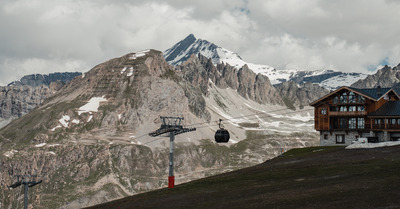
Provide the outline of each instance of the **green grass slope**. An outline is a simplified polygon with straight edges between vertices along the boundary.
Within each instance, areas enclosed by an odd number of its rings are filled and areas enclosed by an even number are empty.
[[[116,208],[122,209],[133,208],[400,208],[400,146],[382,148],[368,149],[347,150],[342,147],[317,147],[294,149],[278,157],[256,166],[202,179],[179,185],[172,189],[163,189],[133,196],[89,208],[95,209]]]

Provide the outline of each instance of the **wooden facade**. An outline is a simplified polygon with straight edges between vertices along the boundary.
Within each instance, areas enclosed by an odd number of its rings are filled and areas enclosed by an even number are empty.
[[[324,144],[322,140],[331,140],[342,143],[341,140],[345,140],[345,144],[351,143],[350,139],[353,140],[359,137],[376,137],[381,135],[387,138],[379,141],[386,141],[390,132],[397,133],[392,135],[397,137],[391,137],[394,139],[400,138],[400,112],[395,114],[391,112],[385,111],[386,103],[391,102],[390,105],[397,107],[397,100],[400,105],[399,96],[395,90],[390,88],[358,89],[344,86],[309,104],[314,107],[315,125],[315,129],[321,133],[321,144]],[[338,144],[333,142],[325,143]]]

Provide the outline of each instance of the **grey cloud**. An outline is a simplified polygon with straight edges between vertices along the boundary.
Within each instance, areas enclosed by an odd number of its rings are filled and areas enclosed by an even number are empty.
[[[86,71],[100,62],[134,51],[150,48],[165,50],[192,32],[197,38],[206,39],[229,50],[237,52],[246,60],[254,63],[270,65],[277,68],[291,67],[309,69],[330,69],[346,71],[366,71],[367,66],[379,64],[381,60],[386,59],[393,65],[400,63],[400,56],[398,38],[400,34],[400,19],[395,15],[400,8],[400,4],[392,0],[368,1],[333,1],[311,0],[305,1],[289,0],[285,1],[277,0],[223,0],[219,1],[209,0],[199,1],[171,0],[167,1],[109,0],[94,1],[74,0],[43,0],[39,1],[21,0],[5,0],[0,2],[0,21],[2,46],[0,48],[0,85],[4,85],[19,76],[30,73],[45,73],[59,71]]]

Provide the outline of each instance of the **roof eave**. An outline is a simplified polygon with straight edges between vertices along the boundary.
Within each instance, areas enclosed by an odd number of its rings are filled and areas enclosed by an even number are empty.
[[[358,94],[363,96],[364,97],[374,101],[379,101],[375,99],[356,90],[350,88],[346,86],[343,86],[338,89],[332,92],[331,92],[328,94],[313,102],[308,105],[313,106],[314,106],[318,104],[320,101],[324,101],[323,100],[344,89],[358,93]]]

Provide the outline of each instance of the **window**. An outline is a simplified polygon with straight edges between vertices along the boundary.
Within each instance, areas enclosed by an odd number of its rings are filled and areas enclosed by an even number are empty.
[[[326,115],[327,113],[327,109],[326,108],[322,108],[321,111],[321,112],[322,115]]]
[[[364,129],[365,123],[365,119],[363,118],[358,118],[358,124],[357,122],[358,129]]]
[[[386,93],[386,95],[384,95],[384,99],[388,101],[389,101],[389,97]]]
[[[349,121],[349,129],[355,129],[356,127],[356,118],[350,118]]]
[[[340,97],[340,103],[347,103],[347,94],[345,91]]]
[[[345,106],[341,106],[340,109],[341,112],[346,112],[347,111],[347,107]]]
[[[363,106],[357,106],[357,111],[365,111],[365,107]]]
[[[376,125],[380,125],[381,124],[381,120],[379,119],[375,119],[375,123]]]
[[[400,125],[400,119],[397,119],[397,124]]]
[[[336,135],[336,144],[344,144],[345,142],[345,136],[343,135]]]
[[[339,127],[339,119],[337,118],[332,118],[331,120],[333,124],[331,125],[333,125],[333,129],[338,129]]]
[[[349,106],[348,109],[348,111],[356,111],[356,106]]]
[[[346,118],[340,118],[340,122],[339,120],[340,124],[340,129],[346,129],[347,127],[347,122]]]
[[[355,92],[350,92],[349,95],[349,103],[356,103],[356,97],[354,93]]]
[[[357,103],[365,103],[365,98],[363,96],[359,95],[355,96],[357,97]]]
[[[391,125],[395,125],[396,123],[396,119],[390,119],[390,123]]]
[[[338,97],[336,95],[333,99],[333,104],[338,104]]]

